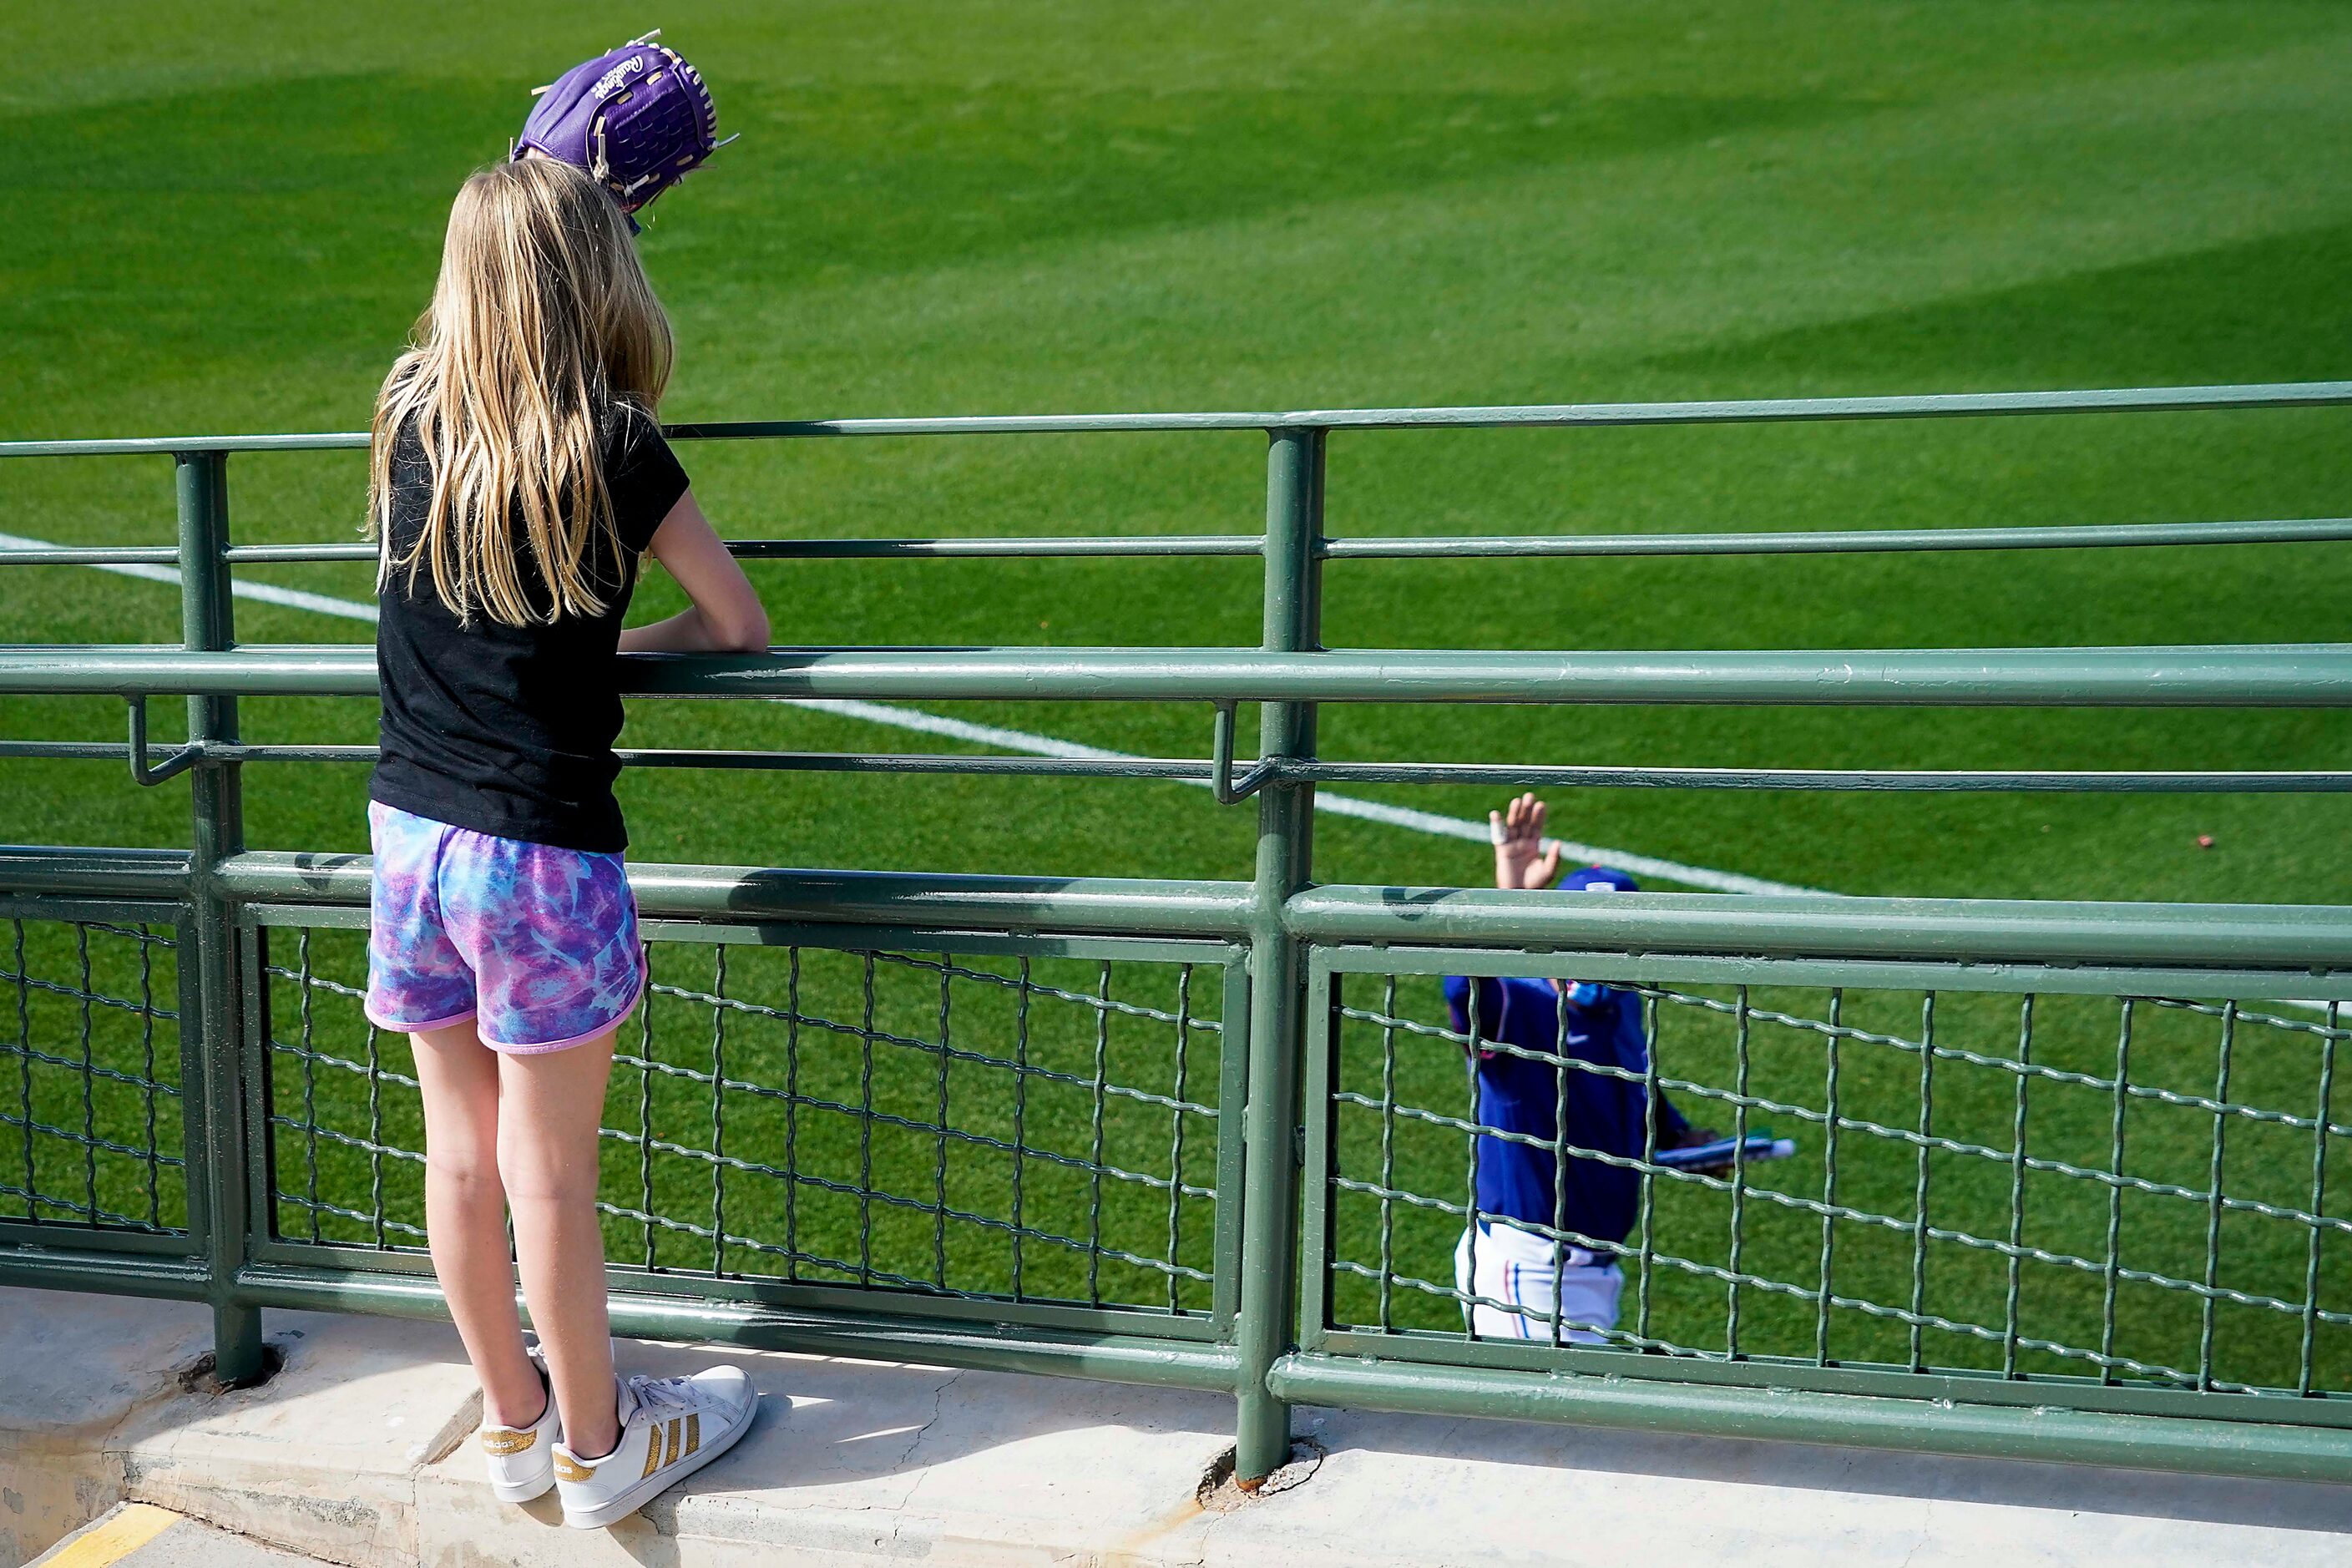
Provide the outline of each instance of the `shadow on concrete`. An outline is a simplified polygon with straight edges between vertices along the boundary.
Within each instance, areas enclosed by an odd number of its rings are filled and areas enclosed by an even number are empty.
[[[979,1453],[1063,1434],[1109,1428],[1191,1438],[1200,1456],[1181,1462],[1190,1488],[1231,1442],[1234,1402],[1220,1394],[1005,1373],[698,1346],[624,1342],[618,1346],[624,1368],[670,1376],[726,1361],[744,1366],[761,1394],[760,1415],[737,1447],[688,1484],[698,1493],[733,1483],[765,1491],[835,1488],[895,1477],[912,1482],[921,1471]]]
[[[372,1561],[402,1549],[429,1485],[438,1502],[562,1531],[561,1506],[551,1494],[517,1510],[490,1501],[472,1442],[480,1398],[455,1329],[446,1321],[268,1310],[264,1340],[283,1363],[266,1384],[226,1391],[203,1373],[209,1355],[210,1311],[196,1304],[13,1289],[0,1293],[0,1456],[26,1435],[87,1454],[79,1491],[65,1489],[45,1521],[9,1520],[16,1555],[37,1551],[127,1495],[314,1551]],[[645,1509],[645,1525],[614,1537],[644,1562],[668,1562],[679,1509],[893,1510],[941,1467],[990,1455],[956,1471],[963,1485],[990,1492],[1014,1477],[1082,1473],[1120,1428],[1117,1509],[1145,1519],[1192,1495],[1216,1456],[1231,1444],[1229,1396],[705,1345],[616,1340],[620,1371],[673,1376],[727,1361],[744,1366],[761,1397],[757,1419],[735,1447]]]
[[[2337,1532],[2352,1528],[2352,1489],[2324,1485],[1919,1454],[1736,1438],[1717,1438],[1508,1422],[1314,1409],[1298,1411],[1293,1425],[1337,1455],[1354,1450],[1756,1487],[1902,1498],[2150,1519]]]

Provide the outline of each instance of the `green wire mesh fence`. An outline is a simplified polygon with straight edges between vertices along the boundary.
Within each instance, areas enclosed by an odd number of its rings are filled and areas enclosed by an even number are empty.
[[[1309,1176],[1328,1188],[1328,1331],[1467,1348],[1595,1344],[1682,1358],[2168,1386],[2206,1392],[2312,1394],[2352,1389],[2352,1128],[2336,1118],[2336,1061],[2347,1032],[2337,1008],[2151,997],[1630,983],[1651,1047],[1639,1070],[1570,1044],[1569,1008],[1540,1049],[1497,1039],[1474,987],[1452,1011],[1427,973],[1346,975],[1322,1094],[1328,1158]],[[1734,1140],[1728,1163],[1712,1172],[1664,1163],[1656,1101],[1627,1151],[1512,1131],[1482,1113],[1468,1050],[1475,1037],[1482,1060],[1527,1063],[1565,1100],[1579,1077],[1634,1083]],[[1478,1207],[1472,1144],[1497,1161],[1513,1146],[1641,1173],[1639,1204],[1624,1236],[1580,1231],[1564,1194],[1549,1214],[1490,1215]],[[1480,1246],[1622,1273],[1625,1309],[1614,1326],[1473,1289],[1455,1259]],[[1768,1134],[1795,1143],[1794,1157],[1763,1160]]]
[[[709,942],[651,942],[649,995],[624,1027],[607,1104],[603,1187],[609,1256],[653,1273],[688,1272],[1002,1302],[1050,1302],[1197,1318],[1214,1307],[1222,994],[1216,965],[1115,959],[968,955]],[[278,1237],[299,1242],[410,1249],[423,1245],[423,1126],[409,1039],[372,1028],[361,1012],[364,932],[276,928],[267,965],[273,1199]]]
[[[1333,433],[2008,417],[2352,406],[2345,384],[1663,404],[746,423],[673,428],[679,440],[1258,430],[1265,436],[1264,522],[1238,534],[735,542],[745,558],[1255,556],[1262,637],[1253,647],[797,649],[751,659],[625,659],[621,685],[633,699],[1186,702],[1204,708],[1205,758],[631,750],[629,766],[1186,780],[1257,812],[1253,869],[1224,881],[636,867],[654,982],[618,1052],[600,1172],[616,1331],[1128,1380],[1232,1394],[1239,1477],[1262,1479],[1290,1454],[1289,1404],[1309,1402],[2338,1480],[2352,1477],[2352,1245],[2334,1085],[2341,1016],[2261,997],[2352,997],[2352,910],[2329,907],[1630,894],[1617,899],[1317,883],[1314,826],[1318,785],[2343,794],[2352,771],[1705,767],[1320,757],[1322,704],[1477,702],[2257,709],[2352,707],[2352,648],[2342,646],[1569,651],[1325,647],[1322,574],[1330,561],[2229,546],[2352,539],[2346,518],[2252,518],[2051,527],[1371,537],[1326,528],[1327,449]],[[367,867],[358,857],[254,850],[245,839],[244,768],[366,761],[371,747],[247,742],[240,700],[375,696],[366,648],[254,646],[236,635],[236,568],[365,558],[364,545],[236,543],[229,519],[231,455],[363,448],[351,434],[0,443],[0,458],[169,456],[179,505],[177,546],[11,544],[0,565],[173,567],[183,592],[178,647],[0,647],[0,693],[128,701],[122,741],[0,738],[0,757],[125,763],[138,784],[187,789],[184,850],[0,846],[0,1279],[205,1301],[226,1379],[261,1375],[263,1309],[438,1311],[423,1247],[422,1136],[411,1047],[361,1016]],[[1636,1147],[1535,1140],[1624,1173],[1636,1212],[1622,1234],[1556,1209],[1482,1215],[1474,1151],[1527,1141],[1482,1121],[1465,1046],[1493,1032],[1443,1005],[1443,973],[1597,978],[1633,995],[1654,1046],[1632,1086],[1732,1135],[1787,1137],[1794,1156],[1708,1171],[1664,1160],[1651,1110]],[[1466,1228],[1474,1287],[1480,1235],[1616,1263],[1627,1295],[1613,1324],[1461,1287],[1453,1264]],[[189,698],[185,742],[150,742],[147,703]],[[1235,757],[1239,704],[1258,704],[1258,758]],[[1557,1052],[1520,1041],[1496,1058],[1544,1071]]]
[[[166,1235],[184,1234],[186,1215],[175,941],[167,928],[102,921],[10,917],[0,921],[0,1135],[11,1146],[0,1154],[0,1218]]]

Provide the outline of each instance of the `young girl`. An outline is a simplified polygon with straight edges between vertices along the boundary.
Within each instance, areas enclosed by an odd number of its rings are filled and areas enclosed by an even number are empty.
[[[369,521],[380,542],[381,758],[369,790],[374,873],[367,1015],[378,1026],[412,1035],[425,1120],[427,1226],[432,1261],[485,1396],[483,1442],[496,1494],[519,1502],[558,1488],[568,1524],[607,1525],[727,1449],[750,1425],[757,1400],[741,1370],[721,1366],[685,1379],[614,1378],[596,1200],[601,1120],[616,1029],[636,1005],[646,977],[622,855],[627,837],[614,797],[618,650],[763,650],[769,624],[755,593],[705,518],[655,418],[672,361],[672,338],[613,195],[576,167],[534,157],[477,173],[456,198],[432,306],[384,384],[373,422]],[[693,607],[626,632],[620,627],[643,555],[667,568]],[[541,1346],[527,1350],[517,1313],[505,1218],[511,1210],[514,1254]]]

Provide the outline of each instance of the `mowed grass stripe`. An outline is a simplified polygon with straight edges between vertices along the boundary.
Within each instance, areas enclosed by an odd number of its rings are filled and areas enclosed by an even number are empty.
[[[1563,362],[1587,366],[1741,339],[2300,228],[2344,211],[2352,175],[2307,156],[2307,129],[2351,126],[2332,50],[2296,47],[2257,59],[1876,114],[1824,127],[1731,133],[1706,151],[1644,152],[1450,180],[1421,190],[1301,202],[1276,215],[1063,242],[1034,253],[780,293],[741,278],[687,321],[709,334],[715,363],[703,373],[740,391],[810,363],[858,363],[881,407],[940,409],[927,344],[985,342],[1001,399],[1064,406],[1221,406],[1244,395],[1291,406],[1560,399]],[[1140,334],[1106,364],[1093,333],[1104,319],[1130,321]],[[782,363],[744,351],[772,342],[793,345]],[[1142,387],[1131,384],[1136,362],[1169,367]],[[745,192],[713,198],[745,222]],[[1471,355],[1459,337],[1465,321],[1477,322]],[[2246,100],[2263,102],[2265,115],[2249,124]]]

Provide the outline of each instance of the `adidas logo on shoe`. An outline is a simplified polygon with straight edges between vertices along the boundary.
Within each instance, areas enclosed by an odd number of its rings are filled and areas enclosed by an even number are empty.
[[[542,1414],[533,1425],[524,1427],[509,1427],[485,1423],[478,1434],[492,1490],[501,1502],[524,1503],[545,1494],[556,1482],[552,1456],[562,1436],[559,1415],[544,1366],[536,1349],[530,1352],[547,1400]]]

